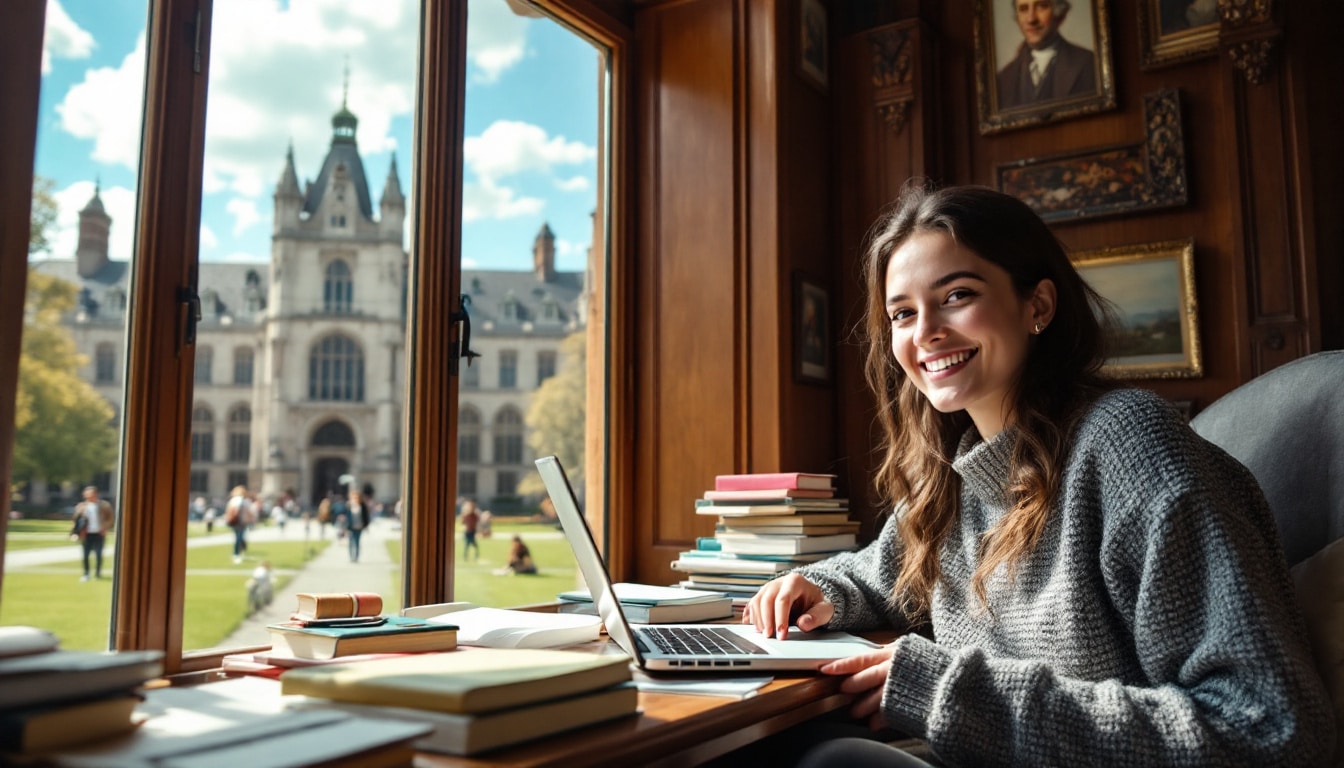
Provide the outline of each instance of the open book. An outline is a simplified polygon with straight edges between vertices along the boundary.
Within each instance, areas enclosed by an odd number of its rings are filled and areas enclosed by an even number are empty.
[[[498,648],[553,648],[596,640],[600,637],[601,619],[595,616],[527,611],[482,607],[466,602],[454,602],[404,608],[400,613],[404,616],[418,618],[433,623],[451,624],[458,626],[457,641],[458,645]]]

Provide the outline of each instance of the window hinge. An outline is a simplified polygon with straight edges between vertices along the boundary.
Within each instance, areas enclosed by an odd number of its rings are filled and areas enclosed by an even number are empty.
[[[197,326],[202,318],[201,302],[197,293],[189,287],[178,288],[178,297],[180,312],[180,326],[182,330],[182,347],[194,346],[196,339]]]
[[[472,360],[481,356],[470,349],[471,324],[467,308],[471,302],[470,295],[463,294],[460,298],[460,309],[450,315],[450,322],[456,323],[456,337],[450,344],[450,352],[448,361],[450,377],[459,375],[459,359],[466,359],[469,367]]]

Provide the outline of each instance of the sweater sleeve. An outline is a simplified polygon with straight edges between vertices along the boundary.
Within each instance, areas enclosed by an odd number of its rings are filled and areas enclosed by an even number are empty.
[[[793,571],[817,585],[836,610],[828,628],[840,630],[855,631],[908,627],[908,623],[892,599],[899,563],[897,552],[898,530],[897,514],[891,514],[877,539],[858,551],[843,553]]]
[[[1141,445],[1126,445],[1126,432],[1101,435],[1112,447],[1089,456],[1103,511],[1099,568],[1114,609],[1129,629],[1142,680],[1089,680],[1068,676],[1044,660],[996,658],[973,646],[953,649],[910,634],[896,643],[882,706],[890,725],[924,735],[942,760],[952,765],[1093,765],[1132,766],[1317,765],[1329,754],[1334,741],[1333,717],[1322,684],[1314,671],[1272,519],[1253,477],[1234,460],[1178,425],[1163,425],[1160,418]]]

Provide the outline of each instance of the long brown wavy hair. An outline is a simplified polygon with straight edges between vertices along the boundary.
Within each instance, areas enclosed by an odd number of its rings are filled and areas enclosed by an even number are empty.
[[[1011,391],[1016,438],[1011,450],[1008,491],[1011,510],[983,537],[972,587],[987,609],[986,579],[1004,562],[1012,569],[1039,542],[1060,484],[1074,427],[1090,402],[1111,386],[1098,372],[1104,360],[1102,319],[1110,316],[1108,305],[1078,274],[1055,236],[1027,205],[1015,198],[984,187],[931,188],[919,182],[908,184],[893,207],[870,230],[863,275],[868,287],[865,375],[876,397],[886,448],[873,482],[883,503],[902,510],[899,522],[901,566],[893,596],[910,617],[927,610],[940,575],[939,551],[960,515],[961,482],[951,465],[961,437],[973,424],[966,412],[939,413],[905,375],[892,353],[891,321],[886,308],[886,271],[891,256],[915,233],[940,232],[1008,272],[1019,295],[1027,299],[1044,278],[1055,282],[1056,306],[1052,322],[1031,342],[1022,375]]]

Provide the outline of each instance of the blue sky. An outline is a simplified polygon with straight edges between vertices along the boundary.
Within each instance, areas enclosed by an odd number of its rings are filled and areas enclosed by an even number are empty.
[[[229,0],[215,5],[207,126],[201,257],[208,261],[268,261],[270,254],[272,195],[292,141],[299,180],[316,178],[330,142],[332,114],[340,107],[349,65],[348,106],[360,119],[357,137],[376,210],[394,153],[403,189],[414,207],[412,139],[419,5],[405,0]],[[582,270],[591,238],[591,213],[595,207],[598,57],[594,47],[551,20],[518,15],[506,0],[469,0],[463,244],[464,266],[497,269],[530,269],[533,238],[545,221],[556,235],[558,269]],[[131,257],[143,83],[146,4],[141,0],[48,0],[36,173],[53,180],[60,209],[51,255],[69,259],[75,252],[77,212],[89,200],[96,179],[112,221],[112,258]]]

